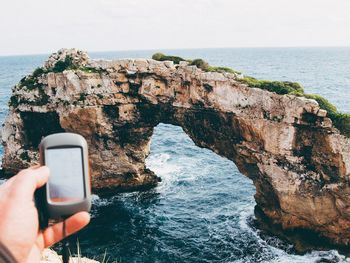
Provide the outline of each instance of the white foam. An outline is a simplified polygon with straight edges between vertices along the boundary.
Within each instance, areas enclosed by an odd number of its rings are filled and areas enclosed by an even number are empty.
[[[146,166],[156,173],[156,174],[161,176],[170,174],[175,173],[180,169],[177,165],[171,164],[168,162],[170,158],[170,155],[166,153],[161,153],[159,154],[154,154],[149,156],[146,161]]]
[[[92,194],[92,205],[97,206],[106,206],[112,203],[113,201],[113,197],[107,198],[102,198],[95,194]]]
[[[178,174],[181,169],[181,167],[175,164],[170,163],[170,155],[166,153],[162,153],[158,154],[154,154],[149,156],[146,160],[146,167],[153,171],[154,172],[159,176],[161,177],[162,181],[157,189],[161,191],[164,191],[170,187],[178,178],[179,177],[175,175]]]
[[[335,250],[323,251],[313,251],[304,255],[300,255],[290,254],[283,250],[279,248],[270,245],[264,240],[259,236],[258,230],[252,229],[247,223],[248,219],[254,215],[254,207],[251,205],[242,208],[240,215],[239,224],[241,229],[248,231],[256,237],[261,247],[265,247],[272,252],[275,257],[274,259],[262,262],[275,263],[313,263],[321,259],[333,260],[335,262],[350,262],[350,258],[347,258],[343,255],[339,254],[339,252]]]

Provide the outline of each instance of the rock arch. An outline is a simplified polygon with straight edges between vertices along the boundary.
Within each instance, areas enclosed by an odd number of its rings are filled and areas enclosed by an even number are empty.
[[[290,95],[280,95],[263,90],[249,87],[241,82],[238,75],[229,73],[204,72],[195,66],[189,66],[185,61],[176,66],[170,61],[161,62],[143,59],[133,59],[109,61],[90,60],[85,53],[74,50],[65,50],[51,56],[45,66],[21,81],[14,89],[10,104],[10,110],[2,132],[2,139],[5,149],[3,168],[5,174],[11,174],[37,160],[37,145],[41,137],[51,133],[63,131],[80,133],[87,138],[90,149],[93,187],[98,190],[125,191],[156,186],[159,177],[145,167],[145,159],[149,152],[150,140],[154,127],[161,122],[181,126],[198,146],[208,148],[234,162],[242,173],[252,179],[255,185],[257,209],[274,223],[279,224],[285,229],[308,229],[320,234],[337,244],[350,244],[350,238],[350,140],[339,133],[333,126],[325,111],[320,109],[316,101]]]

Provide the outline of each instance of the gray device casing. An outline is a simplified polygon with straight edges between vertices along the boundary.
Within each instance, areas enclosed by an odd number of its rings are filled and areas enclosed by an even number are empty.
[[[80,147],[82,151],[83,178],[84,186],[84,191],[85,195],[83,200],[79,202],[73,202],[71,203],[67,202],[60,204],[55,204],[50,202],[48,196],[49,196],[47,184],[46,183],[42,192],[42,196],[41,198],[45,200],[44,208],[47,208],[45,212],[48,219],[58,219],[70,216],[76,213],[81,211],[85,211],[89,212],[91,207],[91,193],[90,178],[89,169],[88,146],[86,140],[80,135],[72,133],[56,133],[58,134],[53,134],[46,137],[42,140],[39,146],[40,158],[40,164],[45,166],[45,149],[60,149],[76,147]]]

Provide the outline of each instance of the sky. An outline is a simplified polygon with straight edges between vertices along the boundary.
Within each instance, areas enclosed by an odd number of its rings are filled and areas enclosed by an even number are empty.
[[[216,48],[223,47],[277,47],[322,46],[350,46],[350,0],[344,0],[159,0],[61,0],[57,1],[47,0],[0,0],[0,55],[35,54],[51,53],[63,47],[68,48],[73,47],[89,51],[145,50],[150,49]]]

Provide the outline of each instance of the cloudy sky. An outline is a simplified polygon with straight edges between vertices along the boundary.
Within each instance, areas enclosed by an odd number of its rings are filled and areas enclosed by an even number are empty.
[[[350,0],[344,0],[160,0],[62,0],[58,1],[42,0],[1,0],[0,17],[0,55],[50,53],[64,47],[74,47],[90,51],[162,49],[230,47],[330,46],[350,46]]]

